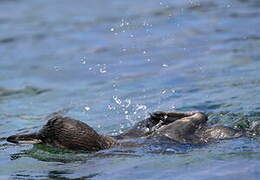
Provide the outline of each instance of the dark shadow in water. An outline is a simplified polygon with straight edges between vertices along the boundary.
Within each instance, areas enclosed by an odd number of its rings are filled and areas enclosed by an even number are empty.
[[[32,95],[38,95],[43,93],[48,92],[51,90],[49,89],[42,89],[29,86],[26,87],[22,89],[13,89],[1,88],[0,86],[0,100],[1,100],[8,97],[15,96],[16,99],[18,97],[16,96]]]
[[[6,43],[10,43],[15,41],[17,39],[12,37],[8,37],[6,38],[0,39],[0,44]]]
[[[50,171],[48,174],[48,178],[58,180],[81,180],[90,179],[100,174],[98,173],[88,174],[90,175],[74,178],[70,178],[62,176],[65,174],[71,174],[74,172],[69,173],[71,172],[65,171]]]
[[[21,172],[17,173],[11,176],[15,179],[39,179],[37,178],[43,179],[41,178],[46,179],[63,180],[83,180],[90,179],[100,174],[98,173],[93,173],[85,176],[74,178],[65,177],[64,175],[69,175],[74,173],[68,170],[63,170],[61,171],[50,171],[47,176],[36,176],[38,175],[33,176],[29,174],[24,174]]]
[[[26,179],[24,180],[31,179],[38,179],[38,178],[42,179],[46,179],[61,180],[84,180],[91,179],[96,176],[100,174],[98,173],[93,173],[85,176],[74,178],[65,177],[64,175],[69,175],[74,173],[68,170],[64,170],[62,171],[50,171],[47,176],[34,176],[27,174],[22,174],[22,172],[17,173],[11,176],[15,179]]]

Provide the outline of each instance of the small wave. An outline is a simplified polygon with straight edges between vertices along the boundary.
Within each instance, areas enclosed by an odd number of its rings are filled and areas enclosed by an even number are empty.
[[[50,89],[42,89],[34,87],[28,86],[22,89],[12,89],[4,88],[0,88],[0,99],[5,97],[9,97],[15,95],[37,95],[50,91]]]

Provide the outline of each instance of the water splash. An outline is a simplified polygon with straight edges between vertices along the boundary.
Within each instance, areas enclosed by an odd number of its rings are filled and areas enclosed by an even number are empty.
[[[113,96],[114,101],[119,105],[120,105],[122,101],[120,100],[121,99],[116,96]]]
[[[87,111],[91,110],[90,109],[90,107],[88,106],[86,106],[83,108]]]

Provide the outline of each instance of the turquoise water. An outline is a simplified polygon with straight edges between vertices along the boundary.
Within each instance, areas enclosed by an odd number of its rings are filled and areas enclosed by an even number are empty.
[[[5,138],[12,134],[37,131],[45,122],[48,116],[54,113],[69,116],[86,122],[99,132],[112,135],[119,133],[148,116],[148,113],[158,110],[199,110],[209,114],[209,122],[234,127],[238,123],[259,121],[260,100],[260,20],[260,2],[256,0],[226,0],[212,1],[208,0],[188,1],[142,1],[133,0],[129,1],[109,0],[90,1],[20,0],[2,0],[0,4],[0,160],[0,179],[164,179],[188,180],[193,179],[237,179],[260,179],[260,145],[258,137],[227,140],[200,147],[196,146],[181,146],[158,142],[135,148],[107,150],[95,153],[79,153],[54,149],[43,146],[17,145],[6,143]]]

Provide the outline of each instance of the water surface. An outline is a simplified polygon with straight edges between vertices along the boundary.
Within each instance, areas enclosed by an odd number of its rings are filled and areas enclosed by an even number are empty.
[[[6,144],[5,138],[12,134],[35,131],[43,125],[50,114],[59,114],[69,116],[86,122],[99,132],[112,135],[117,134],[130,127],[136,122],[147,117],[148,113],[158,110],[199,110],[208,114],[212,123],[234,127],[237,123],[247,121],[251,122],[259,121],[260,100],[260,27],[259,23],[260,11],[260,4],[258,0],[236,0],[156,1],[141,2],[137,0],[126,1],[112,0],[87,1],[77,0],[73,1],[39,0],[2,0],[0,4],[0,160],[0,179],[71,179],[76,178],[89,179],[206,179],[260,179],[260,147],[259,138],[243,138],[232,140],[227,140],[201,147],[161,145],[158,143],[125,150],[115,149],[92,153],[80,153],[61,151],[43,146],[19,145]]]

